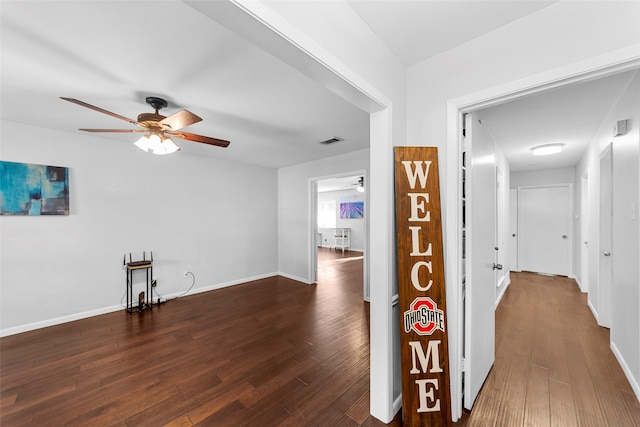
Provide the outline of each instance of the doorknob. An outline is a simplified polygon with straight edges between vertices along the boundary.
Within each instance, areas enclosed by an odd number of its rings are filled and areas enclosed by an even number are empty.
[[[516,237],[516,236],[515,232],[513,235],[512,233],[512,237]]]
[[[563,239],[567,239],[567,235],[563,235],[562,237]]]
[[[503,268],[504,267],[500,264],[495,264],[494,262],[493,266],[493,270],[502,270]]]
[[[605,251],[603,254],[603,255],[608,257],[609,256],[612,254],[608,251]]]

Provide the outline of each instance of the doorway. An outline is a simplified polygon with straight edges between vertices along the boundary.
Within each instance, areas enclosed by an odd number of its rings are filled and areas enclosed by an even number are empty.
[[[315,212],[313,248],[315,255],[315,269],[314,282],[320,285],[329,281],[346,263],[355,262],[361,262],[364,269],[362,277],[363,300],[369,301],[369,293],[366,284],[366,263],[364,259],[366,245],[367,213],[366,170],[345,173],[334,176],[324,177],[314,180],[315,196]]]
[[[519,254],[518,264],[523,271],[565,276],[572,276],[572,248],[573,244],[572,231],[572,185],[567,185],[542,187],[519,187],[518,192],[518,216],[520,233],[518,254]]]
[[[637,67],[637,63],[632,60],[626,60],[613,65],[606,63],[600,64],[595,61],[588,67],[583,66],[577,73],[569,73],[558,70],[545,76],[535,76],[518,82],[514,90],[513,85],[508,89],[500,87],[487,91],[471,94],[448,101],[447,126],[447,144],[448,152],[453,154],[447,158],[447,180],[454,189],[447,199],[446,206],[447,212],[457,212],[455,219],[451,218],[447,224],[448,230],[455,229],[455,233],[450,232],[454,243],[447,251],[448,256],[457,260],[455,268],[448,270],[449,276],[455,280],[453,293],[457,298],[458,305],[456,315],[456,331],[460,336],[459,343],[464,341],[464,320],[464,276],[469,273],[464,269],[464,231],[459,225],[464,223],[463,212],[464,197],[461,193],[463,175],[459,172],[464,164],[462,151],[459,144],[459,136],[462,132],[463,115],[549,89],[623,72]],[[461,406],[463,392],[462,381],[455,382],[456,373],[452,372],[452,397],[454,418],[462,413]],[[463,360],[462,345],[459,345],[460,352],[451,356]],[[464,360],[459,367],[461,373],[471,362]],[[450,199],[455,194],[455,200]]]

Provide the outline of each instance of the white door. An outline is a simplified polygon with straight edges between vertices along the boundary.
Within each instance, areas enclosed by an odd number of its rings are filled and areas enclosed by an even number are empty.
[[[572,187],[568,186],[525,188],[519,188],[518,202],[519,226],[519,266],[522,270],[541,273],[570,276],[572,271],[571,261],[572,223],[571,193]]]
[[[467,247],[465,315],[465,337],[464,408],[471,409],[495,359],[495,277],[493,267],[496,261],[495,241],[496,171],[494,144],[484,128],[469,113],[466,117],[466,133],[465,144],[467,155],[471,154],[471,159],[468,163],[467,188],[467,235],[466,243]]]
[[[508,236],[509,244],[508,248],[509,254],[509,262],[508,266],[510,271],[520,271],[518,264],[518,230],[517,226],[518,222],[518,210],[517,205],[518,201],[517,194],[518,194],[517,189],[510,189],[509,192],[510,195],[509,200],[510,210],[509,221],[509,238]]]
[[[611,328],[611,297],[612,275],[612,195],[613,188],[612,175],[612,150],[610,144],[603,152],[600,157],[600,192],[599,233],[599,259],[598,304],[596,308],[598,324],[601,326]]]

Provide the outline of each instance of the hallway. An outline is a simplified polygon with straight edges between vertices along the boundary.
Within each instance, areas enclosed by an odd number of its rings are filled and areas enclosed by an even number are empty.
[[[479,395],[468,421],[468,426],[556,426],[560,427],[581,426],[640,426],[640,405],[609,345],[609,330],[598,326],[587,304],[587,296],[581,292],[573,279],[557,276],[553,277],[523,272],[511,274],[512,281],[496,311],[496,361]]]

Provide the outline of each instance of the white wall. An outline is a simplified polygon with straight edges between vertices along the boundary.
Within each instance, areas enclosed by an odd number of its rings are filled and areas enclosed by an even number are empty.
[[[636,394],[640,400],[640,285],[639,268],[640,262],[638,214],[639,201],[640,91],[640,70],[630,82],[624,93],[603,122],[597,135],[591,142],[587,151],[576,168],[576,181],[581,183],[580,177],[589,168],[589,248],[589,302],[596,317],[602,303],[598,297],[600,290],[598,280],[598,270],[600,254],[598,248],[599,200],[600,154],[611,142],[613,150],[613,244],[612,250],[613,274],[611,333],[611,347],[624,370]],[[613,128],[616,121],[628,119],[629,131],[626,135],[613,137]],[[577,198],[581,198],[582,191],[576,191]]]
[[[123,254],[133,252],[134,258],[142,256],[142,251],[154,252],[154,275],[158,282],[157,291],[165,297],[186,291],[192,280],[181,277],[184,270],[191,270],[196,277],[195,292],[241,282],[253,278],[277,274],[277,170],[178,153],[168,156],[156,156],[143,152],[130,144],[104,138],[61,132],[2,121],[1,138],[2,160],[69,167],[70,174],[70,215],[42,217],[0,217],[1,237],[0,278],[2,335],[9,334],[122,308],[126,277],[123,267]]]
[[[441,181],[443,186],[442,201],[445,211],[445,261],[447,265],[447,304],[449,311],[449,335],[452,372],[453,410],[454,417],[462,412],[456,394],[457,367],[459,371],[461,332],[458,272],[456,261],[458,257],[457,212],[459,193],[456,123],[456,109],[485,106],[494,99],[528,91],[540,85],[554,83],[587,72],[594,72],[601,67],[618,63],[621,58],[636,59],[640,50],[640,28],[637,24],[637,17],[640,12],[640,3],[634,2],[558,2],[482,36],[449,50],[408,68],[407,145],[435,145],[439,147]],[[371,174],[378,172],[372,168]]]
[[[511,188],[516,189],[521,186],[539,186],[565,184],[575,184],[576,177],[575,176],[576,171],[574,167],[569,167],[567,168],[563,168],[529,171],[520,171],[511,173]]]
[[[356,200],[365,200],[365,194],[352,189],[331,191],[318,193],[318,201],[334,200],[336,204],[336,228],[351,228],[350,243],[350,250],[363,252],[365,240],[365,222],[364,218],[340,218],[340,203],[342,197],[356,197]],[[322,229],[317,230],[322,234],[321,246],[327,247],[331,246],[333,237],[330,229]],[[364,208],[366,213],[367,207],[366,202]]]

